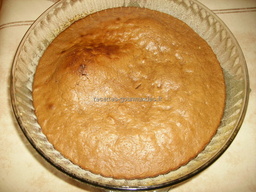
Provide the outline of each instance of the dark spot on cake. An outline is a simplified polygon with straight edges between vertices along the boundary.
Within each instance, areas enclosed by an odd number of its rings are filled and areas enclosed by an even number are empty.
[[[80,38],[86,38],[84,37],[88,36],[92,34],[80,34]]]
[[[78,70],[81,75],[83,76],[87,76],[86,67],[86,65],[84,64],[82,64],[80,65]]]
[[[116,45],[107,45],[104,43],[99,43],[95,44],[92,44],[87,47],[86,48],[86,52],[91,54],[93,57],[98,56],[100,55],[109,57],[110,58],[114,55],[118,53],[120,49],[120,47]]]
[[[117,16],[116,21],[120,21],[121,20],[119,16],[118,18]]]
[[[47,107],[49,110],[53,110],[55,107],[53,103],[49,103],[47,106]]]
[[[137,89],[142,85],[140,84],[136,86],[135,89]]]
[[[94,49],[100,53],[105,54],[107,56],[109,56],[113,54],[117,53],[118,49],[119,51],[119,46],[113,45],[106,45],[102,43],[99,43],[98,46],[94,47],[96,48]]]

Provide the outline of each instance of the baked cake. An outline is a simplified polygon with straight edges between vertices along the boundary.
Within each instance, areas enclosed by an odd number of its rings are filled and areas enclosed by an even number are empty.
[[[204,149],[216,132],[223,114],[225,102],[225,85],[222,69],[215,55],[208,44],[185,23],[167,14],[143,8],[135,8],[130,7],[109,9],[92,14],[74,23],[56,37],[46,50],[41,58],[35,74],[33,86],[33,99],[36,115],[43,132],[56,149],[67,158],[84,169],[103,176],[121,179],[141,179],[165,174],[184,165],[194,158]]]

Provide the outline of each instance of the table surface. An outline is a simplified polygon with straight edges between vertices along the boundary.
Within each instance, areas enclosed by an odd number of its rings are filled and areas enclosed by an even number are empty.
[[[0,192],[54,192],[52,191],[73,192],[90,191],[95,192],[96,190],[70,178],[54,168],[39,155],[26,139],[16,122],[11,108],[9,91],[10,85],[10,72],[15,52],[23,36],[35,19],[57,0],[0,0],[0,102]],[[203,191],[212,192],[256,192],[256,74],[256,0],[201,0],[199,1],[209,8],[220,17],[233,33],[241,47],[245,57],[248,66],[250,81],[250,99],[246,115],[242,126],[235,139],[225,153],[214,163],[207,169],[183,184],[170,190],[176,192],[199,192]]]

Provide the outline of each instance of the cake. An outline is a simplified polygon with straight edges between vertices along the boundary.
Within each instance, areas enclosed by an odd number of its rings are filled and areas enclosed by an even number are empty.
[[[185,23],[167,14],[145,8],[123,7],[109,9],[91,14],[75,22],[57,36],[47,48],[40,59],[33,81],[33,102],[37,118],[43,132],[49,141],[63,156],[82,168],[96,174],[117,179],[141,179],[153,177],[171,172],[186,164],[197,156],[207,145],[215,134],[222,118],[225,104],[225,84],[222,69],[214,53],[208,44]]]

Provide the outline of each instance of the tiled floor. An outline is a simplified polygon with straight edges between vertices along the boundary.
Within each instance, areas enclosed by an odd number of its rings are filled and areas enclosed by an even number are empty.
[[[12,114],[9,95],[10,77],[10,72],[13,58],[20,41],[27,30],[36,18],[57,0],[25,0],[21,1],[13,0],[0,0],[0,73],[0,179],[0,192],[38,192],[36,191],[49,192],[60,191],[64,192],[96,191],[91,188],[71,179],[58,171],[45,161],[30,145],[19,128]],[[234,141],[228,149],[214,164],[204,171],[187,182],[173,189],[174,192],[185,192],[190,191],[201,192],[256,192],[256,186],[256,99],[256,12],[256,0],[200,0],[201,3],[205,5],[218,15],[230,29],[236,38],[242,49],[249,69],[251,91],[248,109],[244,122],[237,136]]]

